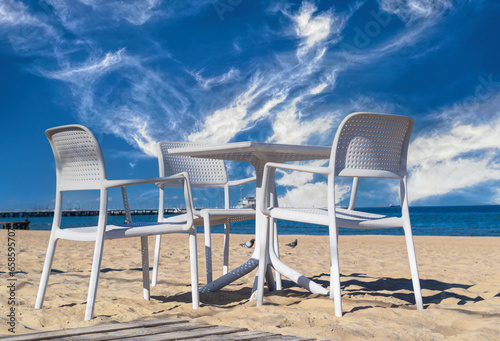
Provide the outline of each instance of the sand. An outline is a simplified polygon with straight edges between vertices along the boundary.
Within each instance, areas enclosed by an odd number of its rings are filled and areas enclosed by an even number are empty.
[[[282,334],[332,340],[389,339],[414,340],[496,340],[500,340],[500,238],[488,237],[415,237],[415,241],[425,309],[416,311],[409,273],[404,237],[396,236],[340,236],[340,264],[344,316],[340,318],[334,316],[333,302],[328,297],[312,294],[284,279],[284,290],[277,292],[266,292],[263,306],[256,307],[255,300],[249,301],[255,271],[215,293],[201,294],[201,307],[197,311],[191,308],[187,235],[169,236],[163,246],[158,285],[152,288],[150,302],[142,299],[142,280],[140,258],[140,242],[139,238],[106,241],[94,317],[90,322],[83,320],[94,243],[59,241],[43,309],[33,309],[49,236],[48,231],[15,231],[16,273],[10,277],[5,262],[8,244],[7,230],[0,233],[2,242],[1,251],[3,261],[0,291],[0,332],[2,336],[10,335],[8,321],[9,278],[15,278],[16,335],[34,332],[158,318],[177,318],[212,324],[239,327]],[[298,236],[282,235],[280,239],[281,258],[287,264],[324,285],[329,283],[328,236]],[[239,244],[250,239],[250,235],[232,235],[230,265],[234,267],[244,262],[254,250],[243,248]],[[222,273],[222,235],[213,235],[213,265],[216,277]],[[200,234],[198,251],[201,286],[206,283],[203,241]],[[290,248],[286,244],[298,238],[298,247]],[[155,238],[150,238],[151,262]]]

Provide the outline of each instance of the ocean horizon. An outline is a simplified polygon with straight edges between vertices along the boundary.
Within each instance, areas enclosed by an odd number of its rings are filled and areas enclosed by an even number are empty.
[[[480,205],[476,206],[420,206],[410,207],[410,212],[413,234],[424,236],[500,236],[500,205]],[[278,233],[285,235],[328,235],[328,226],[323,226],[278,220]],[[340,228],[339,235],[403,235],[403,230],[399,228],[383,229],[352,229]],[[93,226],[97,224],[98,216],[68,216],[62,218],[62,227],[67,228],[83,226]],[[29,217],[29,230],[51,230],[52,217]],[[231,233],[240,234],[254,234],[254,220],[231,223]],[[357,210],[373,213],[397,216],[401,211],[399,207],[367,207],[365,208],[357,208]],[[108,224],[122,224],[125,219],[124,215],[108,216]],[[134,215],[134,221],[156,221],[156,215]],[[213,225],[211,233],[223,233],[223,225]],[[0,218],[0,221],[24,221],[24,217],[17,218]],[[204,228],[199,227],[197,232],[202,233]]]

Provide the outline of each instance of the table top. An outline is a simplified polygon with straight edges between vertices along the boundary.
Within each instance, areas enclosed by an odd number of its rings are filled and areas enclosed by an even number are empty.
[[[331,147],[323,146],[295,145],[245,141],[247,142],[239,142],[223,144],[198,146],[169,149],[169,154],[185,155],[195,157],[202,157],[207,158],[249,162],[257,167],[262,161],[267,162],[283,162],[307,160],[320,159],[326,159],[330,157]]]

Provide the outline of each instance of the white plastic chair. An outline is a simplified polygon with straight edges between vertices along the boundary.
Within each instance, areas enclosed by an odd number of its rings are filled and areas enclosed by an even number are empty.
[[[408,206],[407,181],[407,153],[410,136],[413,126],[413,120],[408,117],[382,114],[364,113],[355,113],[346,117],[339,127],[333,143],[329,166],[325,167],[318,167],[277,163],[267,163],[264,172],[264,196],[259,210],[269,218],[281,219],[329,226],[331,261],[330,288],[330,296],[335,301],[335,316],[342,316],[339,263],[338,256],[338,227],[370,229],[375,228],[388,228],[403,227],[405,235],[413,286],[417,309],[423,309],[422,299]],[[328,208],[287,208],[274,206],[269,200],[269,189],[273,183],[274,172],[276,168],[326,175],[328,179]],[[391,179],[399,179],[402,216],[396,217],[367,213],[354,210],[359,177]],[[335,208],[335,177],[354,177],[351,201],[348,209]],[[259,274],[258,292],[261,296],[263,292],[263,274]],[[265,248],[267,240],[262,237],[261,250]]]
[[[141,237],[143,280],[143,294],[145,299],[150,300],[148,248],[147,236],[159,234],[189,232],[192,297],[193,309],[199,308],[199,298],[196,235],[196,230],[193,225],[193,203],[188,173],[181,173],[167,177],[131,180],[107,180],[104,158],[98,141],[89,129],[80,125],[69,125],[47,129],[46,135],[51,145],[55,159],[57,180],[56,199],[53,223],[46,256],[35,306],[38,310],[42,307],[56,247],[57,239],[64,239],[78,241],[95,241],[95,246],[86,307],[85,320],[90,320],[93,316],[94,307],[101,263],[104,240],[118,238]],[[183,185],[186,208],[186,213],[183,221],[169,221],[146,223],[132,223],[125,186],[153,183],[162,183],[179,180]],[[100,204],[98,225],[93,227],[67,228],[61,230],[61,222],[63,199],[63,192],[76,190],[100,190]],[[107,225],[108,189],[121,187],[126,217],[126,223],[118,225]]]
[[[255,177],[247,178],[228,182],[225,164],[223,160],[196,158],[186,156],[169,154],[168,149],[192,146],[202,146],[202,144],[187,142],[176,142],[162,141],[157,144],[157,152],[159,164],[159,176],[169,176],[181,172],[189,173],[192,188],[224,188],[224,209],[211,209],[194,210],[194,226],[204,226],[207,283],[212,282],[211,226],[213,224],[224,224],[223,274],[228,273],[230,222],[241,221],[255,219],[255,209],[230,209],[230,203],[229,188],[255,181]],[[159,216],[158,221],[165,221],[164,208],[165,189],[179,187],[178,183],[171,182],[160,185]],[[156,240],[152,280],[152,285],[156,287],[157,281],[161,242],[161,235],[157,235]],[[176,219],[170,217],[167,219]]]

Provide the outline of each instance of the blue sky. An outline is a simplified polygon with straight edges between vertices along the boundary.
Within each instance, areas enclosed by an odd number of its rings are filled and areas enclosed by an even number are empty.
[[[250,140],[281,143],[331,145],[338,123],[351,112],[366,111],[408,115],[415,119],[409,158],[411,205],[455,205],[500,204],[500,38],[500,3],[496,1],[400,0],[355,1],[203,0],[168,1],[56,0],[17,1],[5,0],[0,3],[0,61],[1,145],[0,210],[54,207],[55,176],[52,152],[43,132],[49,127],[73,123],[85,124],[96,134],[102,146],[110,179],[156,176],[158,171],[153,145],[160,140],[200,141],[218,143]],[[319,206],[326,196],[324,177],[279,173],[280,199],[291,204],[308,201]],[[359,206],[384,206],[397,201],[397,184],[363,179],[358,198]],[[133,189],[135,207],[156,207],[157,191],[153,186]],[[93,192],[84,195],[68,194],[65,207],[96,208],[98,194]],[[228,168],[231,178],[253,174],[249,164],[229,163]],[[222,199],[216,193],[200,193],[199,205],[216,204]],[[341,205],[348,199],[349,182],[341,181],[337,188]],[[111,195],[110,207],[121,207],[117,192]],[[235,198],[252,194],[252,186],[246,186]],[[178,205],[174,197],[169,204]]]

